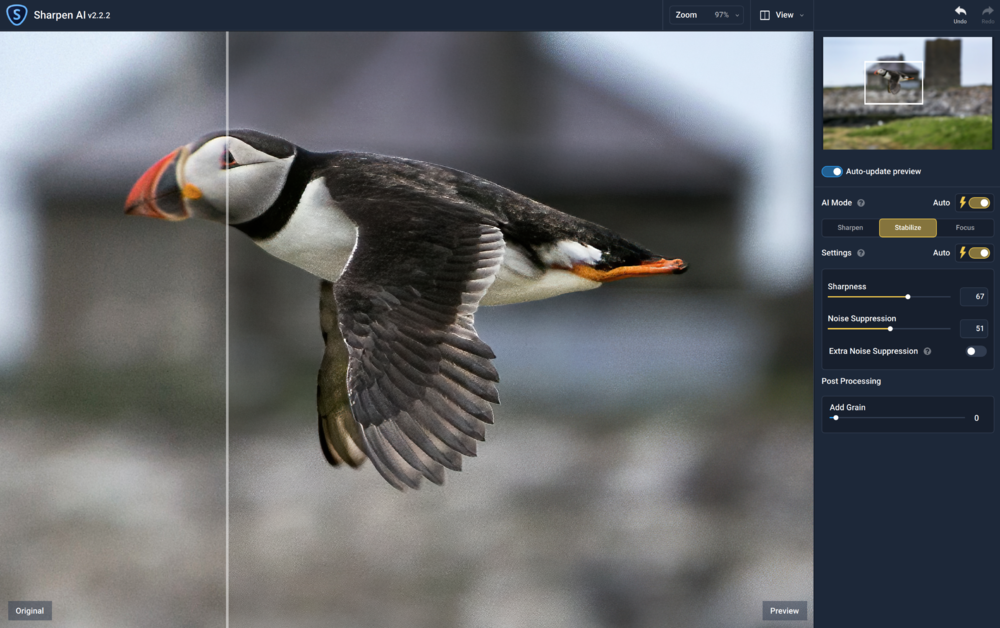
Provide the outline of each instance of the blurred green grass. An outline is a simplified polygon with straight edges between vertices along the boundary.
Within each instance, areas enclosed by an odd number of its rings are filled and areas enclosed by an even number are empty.
[[[984,150],[992,149],[992,116],[974,116],[965,118],[947,117],[924,117],[890,121],[883,125],[862,128],[842,127],[824,127],[823,149],[945,149]]]

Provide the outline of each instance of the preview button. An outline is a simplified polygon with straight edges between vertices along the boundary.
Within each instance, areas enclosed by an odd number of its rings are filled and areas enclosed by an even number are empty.
[[[782,620],[792,620],[807,621],[807,601],[763,601],[763,621]]]

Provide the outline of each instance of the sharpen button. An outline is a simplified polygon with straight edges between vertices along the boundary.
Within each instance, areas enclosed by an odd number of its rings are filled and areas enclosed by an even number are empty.
[[[883,238],[933,238],[937,236],[937,219],[929,218],[923,219],[880,219],[879,224],[879,235]]]
[[[782,620],[794,620],[807,621],[807,601],[763,601],[763,621]]]
[[[52,620],[52,601],[8,601],[8,621],[33,620]]]

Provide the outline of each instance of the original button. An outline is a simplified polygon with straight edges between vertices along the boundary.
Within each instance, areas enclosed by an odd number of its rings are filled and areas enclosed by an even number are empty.
[[[879,236],[883,238],[933,238],[937,236],[937,220],[932,218],[920,219],[900,219],[880,219],[879,224]]]
[[[52,601],[8,601],[8,621],[22,621],[26,620],[43,621],[52,621]]]

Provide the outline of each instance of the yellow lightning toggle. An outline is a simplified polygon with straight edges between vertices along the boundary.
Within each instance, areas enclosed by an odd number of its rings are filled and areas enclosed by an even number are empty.
[[[966,251],[966,247],[964,246],[962,246],[960,252],[960,259],[964,258],[965,253]],[[963,199],[964,201],[964,196]]]
[[[960,208],[964,208],[965,201],[965,197],[963,195],[960,200]]]

